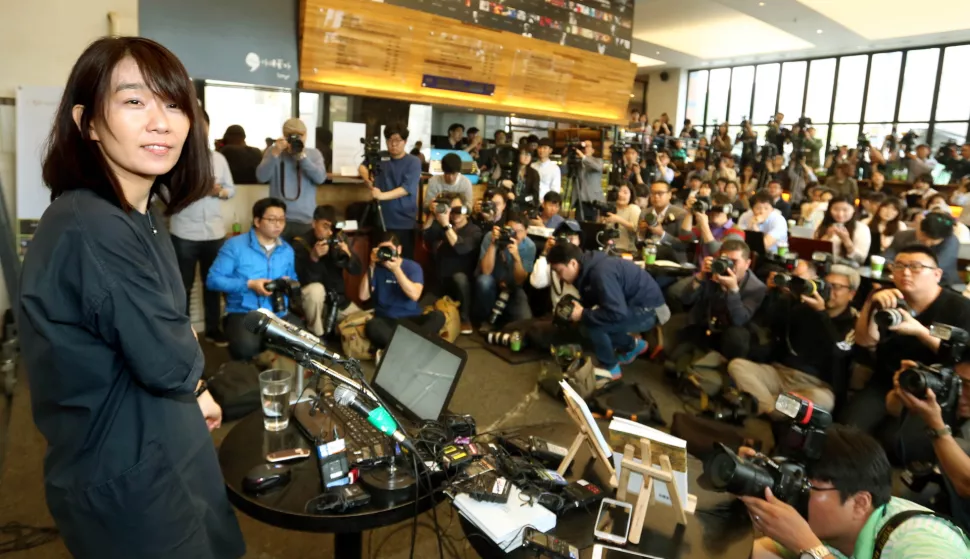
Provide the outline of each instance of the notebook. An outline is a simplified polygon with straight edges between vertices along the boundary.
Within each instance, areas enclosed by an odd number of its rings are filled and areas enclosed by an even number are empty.
[[[507,553],[521,546],[523,529],[530,526],[542,532],[546,532],[556,527],[556,515],[537,503],[529,504],[526,497],[520,496],[521,492],[516,486],[512,485],[507,503],[502,504],[476,501],[463,492],[454,498],[453,504],[461,514],[480,529]]]

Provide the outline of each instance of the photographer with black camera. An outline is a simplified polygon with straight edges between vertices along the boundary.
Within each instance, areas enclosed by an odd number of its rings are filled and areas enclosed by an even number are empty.
[[[931,212],[916,217],[919,222],[916,229],[896,232],[892,245],[883,253],[886,260],[891,261],[905,248],[914,245],[921,245],[928,248],[932,253],[942,273],[940,281],[944,287],[959,286],[962,282],[958,274],[959,242],[954,233],[955,220],[950,216],[936,212]]]
[[[286,203],[276,198],[263,198],[253,205],[253,223],[249,232],[230,238],[224,243],[210,269],[205,284],[211,290],[226,293],[224,326],[230,354],[235,360],[250,360],[265,348],[262,337],[249,331],[244,325],[246,313],[259,308],[271,310],[283,319],[295,324],[302,323],[289,309],[303,309],[293,299],[301,296],[295,265],[293,248],[281,238],[286,222]]]
[[[435,335],[445,324],[445,316],[438,309],[424,315],[418,303],[422,295],[424,286],[423,270],[417,262],[404,258],[401,254],[401,244],[395,233],[387,232],[382,235],[380,243],[372,249],[370,264],[366,281],[360,282],[359,295],[361,301],[365,302],[373,298],[374,316],[365,325],[365,334],[374,349],[378,350],[378,363],[380,359],[380,352],[388,346],[398,322],[406,320],[428,335]]]
[[[946,324],[970,331],[970,301],[954,291],[940,287],[942,272],[932,249],[914,243],[897,252],[890,269],[895,287],[873,291],[860,311],[855,328],[855,343],[860,347],[874,350],[875,361],[872,375],[864,389],[855,394],[842,415],[841,422],[859,427],[872,434],[881,427],[886,417],[885,396],[891,389],[894,375],[903,360],[912,360],[927,364],[940,363],[943,356],[939,356],[940,339],[931,335],[929,326],[934,323]]]
[[[681,237],[689,236],[689,238],[700,242],[700,249],[697,253],[697,264],[701,264],[706,257],[716,254],[720,249],[722,242],[728,234],[734,233],[736,237],[743,240],[743,232],[736,228],[731,216],[735,210],[726,194],[718,193],[712,199],[707,196],[691,195],[684,206],[687,210],[681,223]],[[689,277],[684,281],[690,281]]]
[[[480,247],[479,274],[476,278],[475,296],[476,306],[475,318],[481,322],[480,331],[484,333],[495,329],[500,319],[507,322],[527,319],[533,317],[523,285],[533,269],[536,255],[535,243],[527,237],[527,223],[523,215],[513,213],[507,217],[505,226],[494,226],[490,233],[485,234]]]
[[[348,245],[348,241],[341,232],[334,230],[337,224],[335,207],[328,205],[321,205],[314,210],[312,228],[294,238],[292,244],[294,250],[296,273],[301,285],[303,308],[308,330],[318,336],[331,335],[338,322],[348,315],[360,310],[346,295],[344,272],[354,276],[360,275],[363,270],[361,261]]]
[[[419,185],[421,177],[421,159],[407,153],[405,148],[409,133],[407,128],[397,125],[389,125],[384,128],[384,136],[388,150],[380,154],[379,173],[372,177],[367,164],[363,164],[358,168],[361,177],[370,191],[371,198],[378,207],[386,232],[393,232],[401,244],[401,254],[406,258],[413,256],[415,227],[417,221]]]
[[[469,179],[461,174],[462,162],[458,155],[449,152],[441,160],[441,168],[442,174],[433,176],[429,179],[425,193],[425,199],[430,200],[429,207],[432,213],[435,201],[441,193],[455,193],[459,195],[464,206],[470,209],[474,198],[472,185]]]
[[[546,193],[542,201],[541,211],[535,213],[531,212],[534,217],[531,217],[529,225],[551,229],[557,228],[565,219],[560,215],[562,197],[559,193],[551,191]]]
[[[635,188],[639,185],[644,185],[649,184],[648,174],[645,168],[640,165],[640,154],[636,147],[632,145],[628,145],[623,152],[623,167],[621,179]]]
[[[602,184],[603,180],[604,159],[594,156],[594,148],[592,142],[587,140],[582,142],[580,147],[575,150],[576,155],[580,160],[580,167],[572,193],[572,203],[577,211],[577,218],[581,221],[595,221],[598,215],[595,209],[586,205],[591,202],[604,202],[605,200]]]
[[[279,138],[263,155],[262,160],[256,169],[256,179],[261,182],[268,182],[270,186],[269,193],[270,197],[285,200],[288,205],[286,225],[282,233],[282,238],[288,242],[296,235],[303,232],[310,227],[313,213],[317,205],[317,186],[323,184],[327,178],[326,164],[320,150],[305,147],[307,132],[306,126],[299,118],[290,118],[283,125],[283,137]]]
[[[460,330],[461,334],[471,334],[472,279],[478,259],[478,250],[481,244],[483,234],[480,228],[470,221],[468,209],[463,206],[461,198],[455,193],[444,193],[435,199],[433,212],[428,218],[424,226],[424,239],[427,247],[433,253],[437,278],[437,285],[442,295],[449,295],[459,302]]]
[[[966,558],[970,541],[955,524],[910,501],[892,496],[893,482],[892,469],[883,450],[872,437],[848,427],[833,425],[826,430],[817,457],[805,462],[803,478],[788,479],[796,484],[793,497],[787,496],[793,489],[776,482],[782,476],[753,479],[749,477],[725,483],[746,505],[754,527],[765,536],[754,542],[752,559],[795,557],[802,559],[831,559],[880,557],[884,559]],[[743,472],[755,475],[751,470],[778,471],[750,465],[767,461],[750,448],[741,447],[739,460],[721,460],[722,467],[712,475],[740,478]]]
[[[625,183],[617,187],[615,205],[612,212],[606,211],[602,218],[607,227],[616,229],[617,234],[614,245],[618,250],[631,251],[636,249],[637,232],[641,210],[639,206],[634,203],[634,195],[631,187]]]
[[[662,292],[652,276],[631,261],[609,256],[600,251],[583,252],[579,247],[569,243],[557,243],[550,251],[547,259],[551,268],[563,281],[576,287],[581,295],[579,299],[563,297],[557,304],[555,314],[562,321],[582,324],[585,336],[593,346],[599,365],[595,370],[596,377],[608,382],[622,377],[620,366],[631,363],[648,349],[646,341],[630,334],[648,332],[658,323],[657,311],[665,306]]]
[[[540,178],[539,172],[531,165],[533,156],[531,151],[527,149],[521,149],[517,151],[517,159],[511,160],[516,154],[515,150],[509,148],[500,152],[501,168],[501,179],[498,183],[498,187],[505,190],[506,198],[514,201],[515,208],[519,211],[537,208],[541,200],[539,192]],[[498,217],[504,217],[503,212],[498,210]],[[491,199],[486,193],[485,200]],[[503,200],[502,206],[500,210],[506,206]]]
[[[476,201],[473,207],[472,219],[479,227],[483,232],[487,231],[496,226],[503,227],[509,214],[508,207],[510,192],[502,186],[490,189],[485,192],[482,200]]]
[[[851,304],[861,281],[858,271],[844,265],[833,265],[827,275],[820,279],[807,279],[790,274],[775,274],[769,282],[772,288],[780,290],[782,294],[764,317],[764,324],[771,334],[769,363],[763,364],[743,359],[734,359],[728,365],[728,373],[742,392],[749,393],[757,399],[759,413],[768,414],[775,410],[775,402],[780,394],[794,392],[813,401],[817,407],[829,412],[845,398],[848,385],[848,358],[854,336],[856,313]]]

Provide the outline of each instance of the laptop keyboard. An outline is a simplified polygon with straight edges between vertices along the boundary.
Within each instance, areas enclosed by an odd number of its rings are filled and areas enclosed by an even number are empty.
[[[394,445],[392,440],[378,430],[355,412],[346,407],[337,405],[332,395],[328,394],[320,398],[320,409],[312,416],[296,413],[298,422],[305,432],[312,438],[322,435],[329,440],[332,436],[334,426],[336,426],[339,434],[343,436],[347,449],[348,461],[353,465],[368,466],[377,464],[394,455]]]

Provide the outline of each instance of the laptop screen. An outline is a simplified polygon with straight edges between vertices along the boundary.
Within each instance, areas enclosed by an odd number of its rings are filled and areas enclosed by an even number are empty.
[[[394,410],[413,420],[437,420],[449,402],[466,359],[465,351],[436,337],[430,339],[416,332],[406,325],[401,324],[397,327],[373,381],[374,387]]]

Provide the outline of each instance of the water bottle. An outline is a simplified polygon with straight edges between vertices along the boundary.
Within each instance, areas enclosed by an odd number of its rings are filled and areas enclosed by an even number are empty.
[[[649,242],[644,246],[643,253],[643,257],[645,265],[652,265],[656,262],[657,254],[657,246],[654,242]]]
[[[509,346],[512,352],[517,352],[521,350],[522,342],[522,336],[520,332],[514,331],[511,336]]]
[[[232,226],[232,236],[236,236],[241,234],[241,224],[238,220],[236,215],[234,212],[234,220]]]

